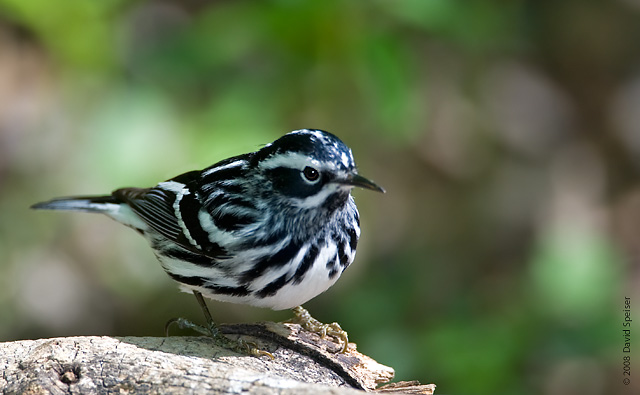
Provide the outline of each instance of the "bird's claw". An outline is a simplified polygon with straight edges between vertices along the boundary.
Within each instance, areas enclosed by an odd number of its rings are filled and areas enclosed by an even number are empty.
[[[174,318],[169,320],[165,326],[165,332],[166,336],[169,336],[169,329],[172,324],[177,324],[180,329],[191,329],[203,335],[211,337],[218,346],[225,348],[238,353],[257,357],[266,356],[274,360],[274,356],[270,352],[258,349],[257,344],[240,339],[235,340],[229,338],[221,333],[217,325],[213,324],[206,327],[192,322],[183,318]]]
[[[294,317],[288,322],[296,323],[302,326],[307,331],[318,334],[322,339],[326,339],[327,335],[336,339],[341,343],[342,347],[339,352],[344,353],[347,351],[348,345],[348,333],[342,329],[340,325],[336,322],[329,324],[325,324],[312,317],[308,311],[301,306],[298,306],[293,309]]]

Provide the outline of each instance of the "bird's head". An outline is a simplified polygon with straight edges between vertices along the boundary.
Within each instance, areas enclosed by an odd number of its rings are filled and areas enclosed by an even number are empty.
[[[302,129],[287,134],[256,152],[251,162],[272,186],[274,191],[283,197],[294,206],[304,209],[312,209],[322,206],[336,208],[346,203],[350,192],[355,186],[381,192],[385,192],[382,188],[371,181],[359,175],[355,163],[351,150],[335,135],[321,130]]]

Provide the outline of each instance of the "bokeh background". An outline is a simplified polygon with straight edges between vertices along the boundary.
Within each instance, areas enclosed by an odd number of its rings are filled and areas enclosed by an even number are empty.
[[[640,0],[495,0],[247,1],[233,0],[92,1],[0,0],[0,341],[74,335],[162,335],[165,322],[176,315],[202,320],[192,295],[181,293],[162,271],[142,237],[106,218],[95,215],[30,211],[28,205],[57,196],[102,193],[124,186],[149,186],[185,171],[204,167],[229,156],[255,150],[290,130],[307,127],[331,130],[351,146],[362,173],[387,188],[386,196],[355,190],[362,217],[363,233],[356,261],[333,288],[306,305],[319,320],[340,322],[363,352],[396,369],[398,379],[437,383],[439,394],[640,394],[640,286]],[[288,319],[289,313],[211,302],[214,317],[222,323]],[[624,297],[630,297],[634,322],[631,385],[622,386]]]

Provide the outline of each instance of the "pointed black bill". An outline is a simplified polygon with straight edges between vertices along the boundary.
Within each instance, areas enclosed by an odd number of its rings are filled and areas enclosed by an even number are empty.
[[[384,189],[368,179],[357,174],[352,174],[346,179],[340,182],[344,184],[367,189],[383,193],[387,192]]]

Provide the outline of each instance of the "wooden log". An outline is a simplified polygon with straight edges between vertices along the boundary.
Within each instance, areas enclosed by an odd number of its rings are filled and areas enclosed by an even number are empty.
[[[356,351],[356,344],[350,343],[347,353],[334,353],[341,346],[302,329],[296,324],[261,323],[222,326],[223,332],[256,343],[259,348],[272,353],[275,358],[243,356],[219,347],[208,337],[76,337],[30,340],[0,343],[0,394],[123,394],[207,393],[222,394],[246,392],[260,394],[357,394],[363,391],[375,391],[380,384],[389,382],[394,374],[393,370]],[[419,384],[404,386],[397,384],[380,389],[386,392],[433,393],[433,387],[423,386],[426,392],[410,392]]]

